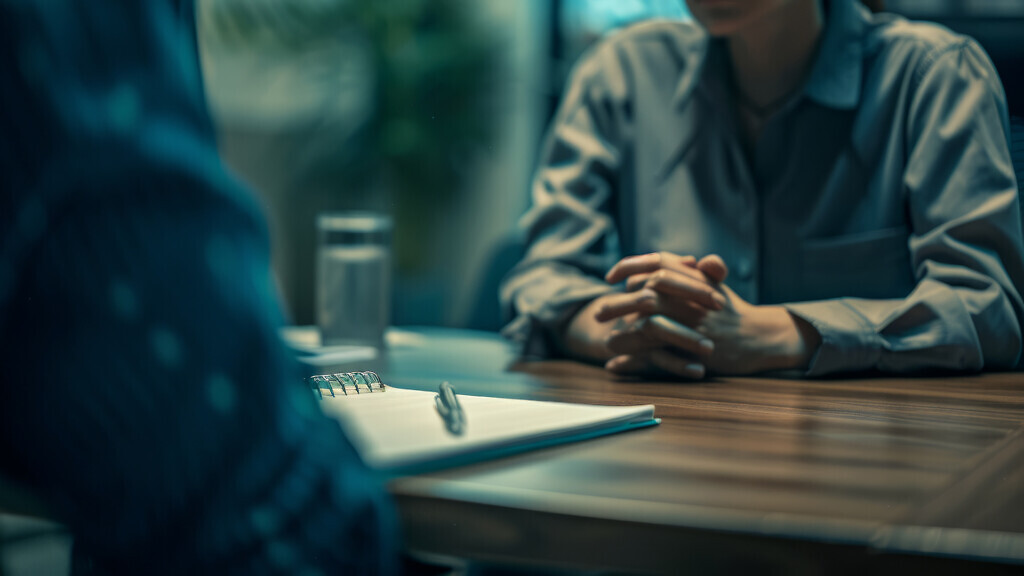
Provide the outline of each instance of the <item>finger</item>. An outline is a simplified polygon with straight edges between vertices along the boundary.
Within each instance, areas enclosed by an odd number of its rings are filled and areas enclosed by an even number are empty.
[[[672,270],[661,269],[650,274],[645,287],[663,294],[693,301],[713,310],[721,310],[726,306],[727,302],[724,296],[711,285]]]
[[[704,273],[707,278],[714,282],[723,283],[728,275],[728,269],[723,259],[718,254],[712,254],[704,257],[696,264],[697,269]]]
[[[648,253],[624,258],[615,264],[608,272],[605,277],[606,281],[613,284],[617,283],[634,274],[650,273],[658,269],[661,265],[662,258],[660,253]]]
[[[658,368],[674,375],[690,379],[700,379],[704,377],[705,373],[705,366],[702,364],[686,357],[678,355],[666,350],[654,350],[649,356],[649,362]]]
[[[629,276],[626,282],[626,288],[627,292],[633,292],[641,289],[650,277],[651,273],[645,273],[641,274],[636,274]]]
[[[689,353],[697,357],[708,357],[714,352],[714,343],[701,333],[660,313],[635,322],[625,329],[611,331],[604,345],[614,354],[633,354],[667,346]]]
[[[658,301],[658,294],[651,290],[644,289],[639,291],[612,295],[606,297],[594,317],[600,323],[632,313],[638,313],[651,314],[657,311]]]
[[[673,347],[693,354],[699,357],[708,357],[714,352],[714,343],[709,339],[697,331],[663,315],[655,315],[640,321],[640,330],[653,341],[658,341]]]
[[[658,297],[654,311],[645,311],[645,315],[656,313],[661,313],[681,323],[692,326],[697,324],[705,317],[709,310],[707,306],[695,302],[691,300],[682,298],[670,299],[663,297]],[[634,275],[627,282],[627,287],[630,292],[635,292],[643,288],[643,284],[639,284],[641,279],[649,278],[649,275]],[[618,322],[623,322],[628,316],[618,316]],[[727,292],[723,298],[728,299]],[[633,313],[634,317],[641,314]]]
[[[645,332],[642,327],[646,320],[641,320],[624,329],[612,331],[606,340],[605,345],[608,350],[617,355],[635,355],[641,353],[646,353],[655,348],[664,347],[666,343]]]
[[[606,281],[613,284],[620,282],[635,274],[649,273],[664,267],[682,270],[691,270],[696,274],[696,258],[692,256],[681,256],[668,252],[658,252],[628,257],[621,260],[612,267],[606,275]]]
[[[606,362],[605,369],[618,374],[640,375],[648,371],[648,361],[642,356],[625,354],[614,357]]]

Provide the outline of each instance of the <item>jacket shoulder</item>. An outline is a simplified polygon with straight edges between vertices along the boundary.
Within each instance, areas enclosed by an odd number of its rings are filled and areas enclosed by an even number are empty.
[[[574,75],[577,81],[589,79],[609,88],[614,92],[631,84],[639,77],[679,78],[688,69],[698,69],[706,50],[707,34],[692,21],[657,19],[638,22],[610,32],[588,49],[578,61]]]
[[[957,33],[941,25],[929,22],[909,20],[903,17],[890,14],[881,14],[874,17],[872,29],[869,38],[869,50],[876,52],[896,53],[910,60],[919,60],[928,64],[947,52],[969,49],[981,50],[976,41],[969,36]]]

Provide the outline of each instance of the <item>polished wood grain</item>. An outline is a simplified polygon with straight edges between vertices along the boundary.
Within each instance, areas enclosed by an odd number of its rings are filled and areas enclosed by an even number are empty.
[[[452,470],[397,480],[393,484],[409,549],[503,563],[674,574],[687,565],[702,572],[781,569],[787,572],[903,571],[909,566],[937,571],[1019,570],[1024,562],[1024,374],[816,380],[777,378],[722,378],[696,383],[632,381],[616,378],[598,368],[565,361],[508,364],[509,353],[499,342],[480,336],[492,349],[477,343],[469,372],[459,363],[458,342],[446,342],[446,334],[432,331],[417,351],[407,351],[429,375],[448,372],[461,379],[459,391],[598,404],[654,404],[663,424],[658,427]],[[416,369],[395,350],[394,379],[416,382]]]

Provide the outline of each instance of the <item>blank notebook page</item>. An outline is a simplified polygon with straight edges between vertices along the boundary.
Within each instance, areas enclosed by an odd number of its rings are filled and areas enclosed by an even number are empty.
[[[371,467],[386,470],[444,458],[528,445],[605,430],[624,429],[653,423],[653,405],[631,406],[601,406],[459,395],[458,399],[465,414],[465,432],[461,435],[454,435],[447,431],[443,420],[435,408],[435,393],[387,387],[386,392],[323,398],[321,405],[325,413],[338,418],[363,458]]]

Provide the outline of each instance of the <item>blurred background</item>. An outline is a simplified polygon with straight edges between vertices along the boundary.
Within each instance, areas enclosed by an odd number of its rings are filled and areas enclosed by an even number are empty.
[[[528,204],[530,177],[543,133],[573,62],[588,45],[612,29],[645,18],[688,18],[683,0],[197,0],[197,22],[207,90],[226,162],[261,195],[271,223],[275,268],[294,323],[314,324],[315,214],[352,208],[388,211],[395,219],[393,323],[496,329],[501,326],[496,295],[498,280],[519,255],[513,227]],[[1024,30],[1024,0],[888,0],[886,8],[910,17],[935,20],[976,37],[995,59],[1011,99],[1011,113],[1022,115],[1024,45],[1016,40]]]

